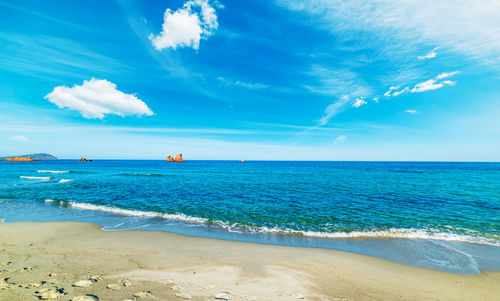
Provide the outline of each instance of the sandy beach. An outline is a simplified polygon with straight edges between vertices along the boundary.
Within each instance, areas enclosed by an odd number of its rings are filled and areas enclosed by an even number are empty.
[[[471,277],[402,265],[372,257],[325,249],[287,247],[190,237],[162,232],[144,231],[102,231],[98,225],[85,223],[59,222],[55,223],[0,223],[0,300],[35,300],[52,298],[58,300],[283,300],[497,300],[500,295],[500,273],[486,271]]]

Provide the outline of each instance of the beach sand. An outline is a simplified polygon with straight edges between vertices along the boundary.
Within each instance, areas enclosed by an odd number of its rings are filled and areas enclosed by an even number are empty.
[[[55,223],[0,223],[0,300],[37,300],[41,298],[56,297],[52,300],[182,300],[189,298],[194,300],[238,300],[500,300],[500,273],[487,271],[471,276],[466,276],[407,266],[372,257],[325,249],[287,247],[191,237],[162,232],[144,231],[102,231],[98,225],[84,223],[59,222]]]

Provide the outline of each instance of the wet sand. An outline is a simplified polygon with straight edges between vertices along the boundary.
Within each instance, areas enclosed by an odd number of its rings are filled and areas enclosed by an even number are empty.
[[[278,300],[500,300],[500,273],[487,271],[471,276],[459,275],[403,265],[372,257],[325,249],[287,247],[190,237],[163,232],[143,231],[102,231],[98,225],[85,223],[59,222],[55,223],[0,223],[0,300],[38,300],[46,298],[53,300]]]

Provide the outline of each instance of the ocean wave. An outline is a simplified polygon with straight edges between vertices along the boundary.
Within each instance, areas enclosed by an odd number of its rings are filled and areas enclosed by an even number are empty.
[[[214,226],[230,232],[257,234],[257,233],[304,237],[327,239],[356,239],[360,240],[373,239],[417,239],[447,241],[464,242],[480,244],[485,244],[500,247],[500,239],[489,238],[478,236],[443,232],[433,229],[426,230],[422,229],[413,229],[395,228],[386,230],[374,231],[329,232],[309,231],[305,231],[276,227],[255,226],[236,223],[231,224],[223,221],[191,216],[180,213],[173,214],[156,212],[125,209],[102,205],[98,205],[87,203],[56,201],[48,199],[44,202],[57,204],[62,206],[85,210],[99,211],[126,216],[153,218],[159,218],[196,224],[210,226]]]
[[[57,174],[64,173],[68,173],[71,171],[65,171],[49,170],[39,170],[36,172],[41,173],[52,173]]]
[[[20,178],[28,179],[39,180],[48,181],[52,178],[50,177],[42,177],[26,176],[20,176]]]
[[[175,214],[163,213],[148,211],[144,211],[124,209],[102,205],[96,205],[88,203],[69,202],[66,204],[70,207],[80,209],[98,211],[107,212],[121,215],[130,216],[144,217],[155,218],[161,218],[171,220],[182,221],[191,223],[202,224],[206,223],[207,219],[198,217],[194,217],[190,216],[180,213]]]
[[[61,183],[65,183],[73,181],[72,179],[62,179],[57,182]]]

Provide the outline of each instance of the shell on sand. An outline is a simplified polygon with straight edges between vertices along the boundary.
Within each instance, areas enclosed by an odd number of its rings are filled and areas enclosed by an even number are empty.
[[[70,300],[72,301],[94,301],[99,300],[99,298],[93,295],[83,295],[81,296],[77,296]]]
[[[92,281],[88,280],[81,280],[76,282],[72,285],[75,287],[88,287],[92,285],[93,283]]]
[[[178,292],[180,293],[176,293],[175,296],[179,298],[186,299],[190,299],[192,298],[191,295],[190,295],[186,293]]]

